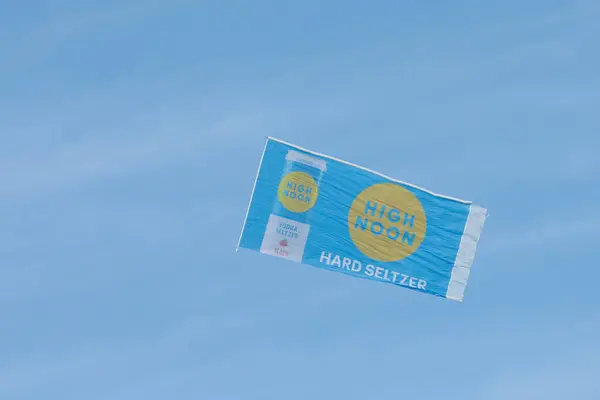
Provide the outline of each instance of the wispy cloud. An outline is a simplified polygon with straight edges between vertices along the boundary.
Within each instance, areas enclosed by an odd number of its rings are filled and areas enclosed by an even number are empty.
[[[157,363],[183,355],[192,340],[198,340],[228,329],[235,329],[240,323],[239,317],[232,320],[222,317],[217,319],[198,317],[192,317],[177,326],[172,327],[161,333],[151,333],[143,339],[138,338],[135,343],[91,343],[87,346],[53,359],[28,360],[24,358],[20,364],[6,367],[0,374],[0,394],[4,397],[8,398],[17,393],[36,393],[40,391],[49,390],[62,397],[68,394],[68,384],[74,377],[89,384],[88,394],[102,388],[103,384],[96,379],[103,381],[122,382],[124,372],[133,372],[129,369],[141,363],[147,367],[158,368]]]
[[[445,60],[443,67],[429,59],[418,60],[413,58],[409,65],[398,61],[389,63],[383,68],[366,62],[354,71],[350,69],[332,81],[335,88],[342,88],[351,79],[354,87],[336,91],[335,102],[347,103],[328,107],[321,105],[296,107],[292,102],[285,103],[285,111],[275,101],[262,110],[230,114],[224,117],[222,122],[213,123],[202,119],[193,119],[193,110],[186,115],[177,112],[161,121],[150,119],[151,123],[163,125],[158,127],[147,124],[127,124],[119,129],[111,127],[107,130],[90,129],[97,137],[78,143],[68,143],[56,149],[41,147],[46,153],[33,154],[29,151],[26,159],[17,159],[10,157],[3,162],[0,181],[3,194],[30,192],[37,189],[56,187],[91,177],[114,173],[160,161],[176,158],[210,144],[206,141],[208,136],[223,138],[235,131],[238,138],[258,132],[265,132],[274,119],[302,120],[305,125],[312,120],[331,118],[341,108],[345,108],[345,115],[363,110],[369,99],[375,97],[381,89],[377,84],[373,87],[373,74],[378,74],[377,82],[396,85],[410,82],[416,72],[419,83],[428,82],[426,87],[421,87],[420,92],[427,93],[427,86],[438,95],[439,91],[433,89],[440,85],[456,86],[466,79],[472,79],[475,72],[487,70],[500,64],[507,69],[506,60],[522,60],[522,56],[532,57],[532,47],[536,50],[535,54],[554,54],[553,50],[540,47],[540,41],[520,43],[515,49],[504,49],[466,64],[464,58],[457,62],[456,58]],[[106,10],[99,14],[90,11],[89,16],[95,21],[100,21],[134,15],[141,5],[135,2]],[[102,96],[103,101],[83,101],[94,109],[101,109],[123,95],[127,82],[120,82],[124,87],[116,86]],[[54,22],[52,26],[60,26],[59,32],[70,32],[74,29],[87,29],[95,23],[88,23],[86,15],[73,17],[76,23]],[[34,125],[30,130],[39,131],[43,125],[55,132],[66,128],[64,119],[56,119],[55,112],[50,123]],[[571,176],[596,167],[592,159],[584,163],[579,157],[570,170]],[[289,75],[283,74],[281,79],[276,79],[269,85],[271,90],[286,82],[303,81],[297,70]],[[312,75],[311,70],[319,70],[334,60],[322,60],[302,67],[306,79]],[[71,117],[65,121],[73,128],[75,119],[84,125],[87,121],[80,115],[82,110],[76,110],[69,106]],[[541,18],[537,23],[543,25],[568,22],[570,18],[564,17],[557,22],[556,17]],[[438,101],[438,106],[448,110],[448,106],[456,108],[458,104],[454,98],[452,105]],[[27,129],[20,128],[14,135],[22,137]],[[4,131],[11,131],[16,124],[2,127]],[[409,75],[399,74],[405,69],[414,71]],[[122,118],[116,111],[107,117]],[[429,104],[429,112],[434,113],[435,104]],[[315,102],[311,92],[305,100]],[[45,31],[51,28],[44,28],[44,36],[53,37]],[[135,131],[144,133],[144,137],[136,136]],[[426,136],[430,139],[443,132]],[[421,100],[425,102],[431,101],[426,96]],[[492,31],[506,27],[495,27]],[[215,125],[229,125],[224,128]]]
[[[137,127],[144,135],[137,134],[131,135],[125,130],[119,135],[104,135],[100,133],[96,136],[73,143],[69,142],[50,151],[39,154],[32,159],[23,155],[15,160],[3,159],[0,177],[0,192],[4,195],[31,193],[41,190],[47,190],[101,176],[122,173],[151,164],[160,164],[192,154],[209,145],[214,145],[215,138],[222,143],[228,143],[250,132],[264,128],[264,125],[257,124],[256,116],[236,115],[212,125],[204,126],[188,118],[187,126],[181,126],[181,122],[174,120],[172,125],[159,128],[149,126],[145,127]]]
[[[21,150],[6,155],[0,163],[0,193],[6,196],[29,194],[61,187],[94,178],[124,173],[147,166],[156,166],[204,153],[240,151],[250,139],[259,148],[267,135],[288,130],[311,114],[311,122],[303,125],[318,124],[345,115],[349,110],[336,103],[336,99],[329,99],[318,102],[302,99],[282,105],[269,105],[269,101],[255,99],[254,103],[219,112],[217,117],[195,117],[204,110],[185,105],[182,110],[173,110],[156,115],[143,113],[131,116],[121,121],[121,125],[103,129],[90,127],[85,138],[60,141],[49,146],[30,147],[25,142],[16,147]],[[67,119],[63,124],[73,123]],[[55,126],[52,131],[56,132],[59,128]]]
[[[69,351],[43,357],[22,357],[18,364],[4,365],[0,372],[0,397],[7,398],[17,395],[34,397],[41,393],[66,399],[89,398],[120,398],[126,393],[138,393],[193,376],[197,379],[208,379],[208,371],[218,365],[224,368],[236,354],[254,351],[255,346],[264,347],[270,342],[264,335],[264,327],[285,325],[292,320],[303,319],[322,307],[322,301],[314,302],[316,298],[336,303],[349,296],[349,292],[334,291],[314,293],[309,290],[286,298],[284,303],[273,303],[271,298],[263,298],[250,309],[241,305],[238,312],[218,312],[219,301],[213,297],[210,314],[190,316],[161,331],[149,330],[142,336],[136,336],[134,341],[105,341],[74,345]],[[69,383],[77,379],[78,389],[72,390]]]
[[[596,400],[600,394],[600,382],[597,378],[600,370],[600,347],[597,340],[598,320],[597,315],[588,315],[589,319],[583,323],[566,323],[562,326],[556,327],[552,335],[556,338],[556,331],[564,332],[562,340],[558,339],[545,350],[543,355],[537,356],[530,356],[525,348],[521,356],[509,364],[498,368],[492,379],[484,383],[477,399],[490,400],[503,400],[507,399],[522,400],[538,399],[553,400],[575,399],[580,400]]]

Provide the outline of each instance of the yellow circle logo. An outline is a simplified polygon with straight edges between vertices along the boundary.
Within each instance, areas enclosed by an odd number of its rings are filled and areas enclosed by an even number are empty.
[[[318,195],[318,188],[316,182],[309,174],[302,172],[292,172],[285,175],[280,182],[278,189],[278,197],[284,207],[290,211],[300,213],[305,212],[315,205]]]
[[[369,187],[359,194],[353,202],[348,215],[348,226],[351,239],[361,252],[372,259],[384,262],[391,262],[400,260],[412,254],[419,248],[426,234],[426,216],[422,204],[412,192],[398,184],[390,183],[382,183]]]

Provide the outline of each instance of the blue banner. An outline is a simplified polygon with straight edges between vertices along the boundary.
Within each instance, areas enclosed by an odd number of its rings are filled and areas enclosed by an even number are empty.
[[[370,170],[269,137],[264,149],[239,242],[238,247],[301,263],[358,277],[392,284],[425,293],[458,301],[462,300],[479,239],[487,214],[485,209],[470,202],[439,195]]]

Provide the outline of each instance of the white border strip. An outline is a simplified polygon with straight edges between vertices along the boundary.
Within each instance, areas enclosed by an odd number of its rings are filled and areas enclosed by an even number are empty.
[[[270,138],[267,137],[260,160],[256,174],[255,180],[254,182],[252,191],[250,197],[247,208],[239,239],[236,248],[236,252],[238,251],[246,224],[249,213],[250,208],[256,187],[258,178],[266,151],[268,143]]]
[[[462,302],[471,267],[473,263],[478,242],[486,219],[488,215],[486,209],[476,205],[472,205],[467,219],[464,231],[459,247],[446,295],[446,298]]]
[[[472,202],[439,194],[412,184],[395,179],[378,172],[355,164],[330,156],[312,151],[290,143],[272,137],[268,137],[269,140],[272,140],[286,145],[311,154],[339,162],[362,170],[379,176],[392,181],[406,185],[425,192],[435,196],[458,202],[465,204],[472,204]]]

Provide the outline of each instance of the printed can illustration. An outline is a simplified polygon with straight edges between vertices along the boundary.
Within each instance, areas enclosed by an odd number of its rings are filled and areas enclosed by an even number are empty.
[[[278,186],[273,208],[268,221],[260,251],[264,253],[296,261],[301,263],[310,229],[310,221],[313,209],[319,197],[319,188],[327,167],[325,160],[290,149],[286,155],[284,169]]]

